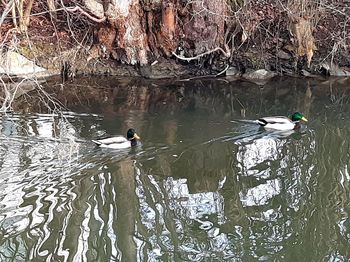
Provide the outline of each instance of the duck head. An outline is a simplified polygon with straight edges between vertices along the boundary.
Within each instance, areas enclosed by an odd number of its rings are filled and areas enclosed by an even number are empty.
[[[302,121],[307,122],[308,120],[304,117],[302,113],[298,112],[296,112],[291,116],[291,120],[294,122],[297,122]]]
[[[132,146],[137,144],[137,140],[141,139],[140,138],[136,133],[134,129],[132,128],[130,128],[127,132],[127,138],[130,142],[131,141]]]

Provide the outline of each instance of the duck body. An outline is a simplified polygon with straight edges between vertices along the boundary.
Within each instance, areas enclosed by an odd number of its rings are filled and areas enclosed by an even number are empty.
[[[273,117],[266,117],[258,119],[257,122],[259,125],[266,129],[281,130],[292,130],[296,128],[297,124],[297,121],[296,123],[290,120],[289,118],[281,116],[275,116]]]
[[[256,121],[259,125],[266,129],[271,130],[279,130],[283,131],[288,130],[295,130],[300,128],[301,126],[300,121],[305,121],[305,122],[309,121],[301,114],[302,113],[296,112],[290,118],[283,116],[274,116],[264,117],[257,120]]]
[[[117,136],[103,139],[99,140],[92,140],[95,144],[102,148],[119,149],[125,149],[130,148],[137,145],[137,141],[141,138],[136,134],[134,129],[129,129],[127,132],[127,138],[126,138],[122,136]]]
[[[124,137],[122,136],[115,136],[117,137],[112,137],[104,139],[98,140],[92,140],[95,144],[103,148],[121,149],[130,148],[131,146],[131,142]]]

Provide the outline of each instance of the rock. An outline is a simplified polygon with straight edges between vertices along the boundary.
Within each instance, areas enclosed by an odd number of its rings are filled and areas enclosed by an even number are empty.
[[[326,62],[324,63],[322,63],[320,67],[321,67],[321,70],[325,71],[327,75],[334,76],[346,77],[350,76],[350,71],[349,71],[344,68],[342,68],[335,64],[331,63],[330,64]]]
[[[84,0],[84,7],[90,11],[93,14],[97,17],[100,18],[104,17],[104,9],[103,4],[98,1],[92,0]]]
[[[306,70],[302,69],[301,72],[302,75],[307,77],[311,77],[312,79],[312,77],[316,78],[320,76],[313,74],[310,72]]]
[[[229,67],[226,71],[226,76],[240,77],[243,74],[235,67]]]
[[[141,66],[139,70],[141,76],[148,79],[152,78],[152,67],[149,65],[143,65],[145,66]]]
[[[29,60],[25,57],[18,53],[13,51],[8,51],[7,53],[3,54],[1,54],[2,58],[0,61],[0,74],[4,74],[22,76],[26,75],[27,76],[37,76],[42,77],[50,75],[46,69],[38,66],[33,62]]]
[[[292,56],[286,52],[282,50],[279,50],[276,55],[277,55],[278,58],[282,59],[287,60],[291,59]]]
[[[272,78],[277,75],[276,73],[264,69],[260,69],[258,70],[245,72],[242,77],[247,80],[256,84],[260,86],[263,86],[268,83],[268,81]]]
[[[249,71],[243,74],[243,78],[244,78],[248,80],[267,80],[277,75],[277,74],[271,71],[265,70],[267,69],[258,69],[260,70],[250,71]]]

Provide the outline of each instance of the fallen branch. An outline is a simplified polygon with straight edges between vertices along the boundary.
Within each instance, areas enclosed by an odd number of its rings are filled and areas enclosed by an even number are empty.
[[[222,52],[224,56],[229,58],[231,54],[230,55],[230,51],[226,51],[226,53],[221,47],[217,47],[213,49],[198,55],[194,57],[188,57],[188,58],[177,55],[175,52],[172,52],[173,55],[177,58],[184,61],[189,61],[196,60],[204,56],[212,53],[217,51],[221,51]]]

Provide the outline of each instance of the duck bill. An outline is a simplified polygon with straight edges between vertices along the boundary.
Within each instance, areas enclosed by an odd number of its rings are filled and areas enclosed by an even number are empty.
[[[140,138],[135,132],[133,139],[140,140]]]
[[[305,117],[302,117],[301,120],[305,122],[309,122],[308,121]]]

